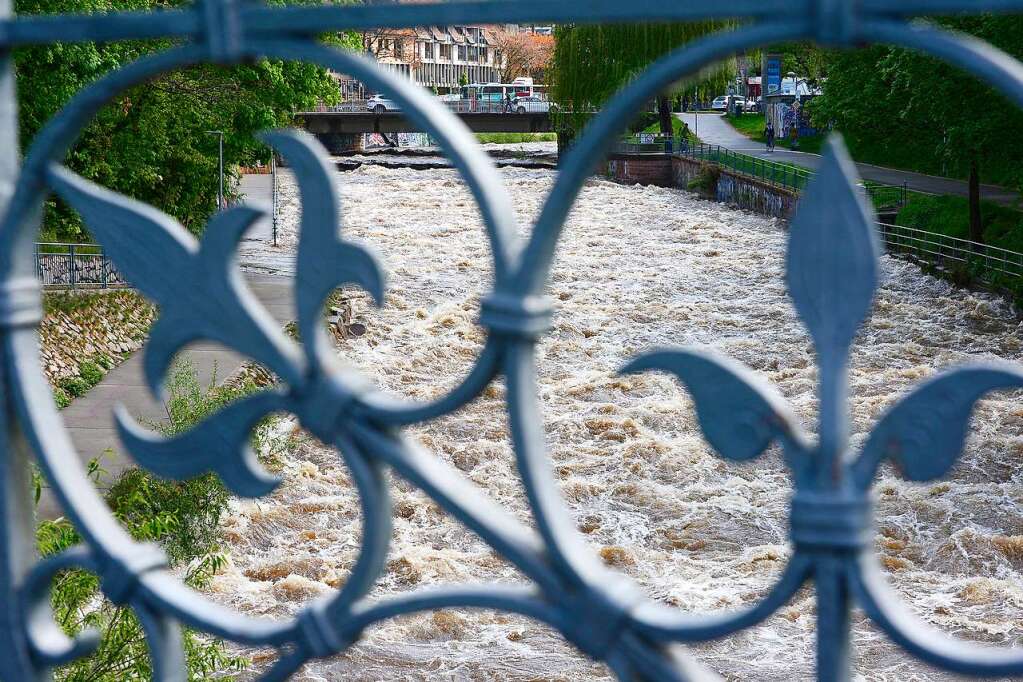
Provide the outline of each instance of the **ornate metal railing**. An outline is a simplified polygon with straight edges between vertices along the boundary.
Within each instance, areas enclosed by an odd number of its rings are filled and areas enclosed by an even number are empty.
[[[308,660],[345,651],[375,622],[411,612],[446,607],[499,609],[543,621],[623,679],[698,679],[705,675],[678,644],[725,637],[765,620],[809,581],[816,590],[817,675],[827,681],[849,675],[850,609],[855,605],[906,651],[941,668],[977,676],[1023,675],[1023,652],[991,649],[942,637],[917,621],[887,585],[872,550],[872,482],[882,461],[891,461],[911,481],[945,476],[960,454],[973,403],[989,390],[1023,386],[1023,370],[1012,365],[958,367],[918,387],[885,414],[857,453],[848,444],[846,364],[854,334],[869,314],[877,282],[879,243],[870,209],[855,188],[857,177],[840,141],[834,141],[792,224],[787,266],[789,292],[814,341],[819,367],[820,414],[816,440],[808,437],[776,392],[731,360],[684,348],[658,351],[630,360],[625,370],[674,372],[692,393],[704,435],[723,458],[747,461],[779,442],[796,483],[791,508],[792,557],[765,600],[745,612],[705,618],[650,601],[623,577],[605,568],[578,533],[562,501],[545,452],[533,353],[554,312],[543,293],[568,211],[612,140],[655,93],[735,51],[804,38],[837,47],[881,41],[924,51],[972,72],[1023,105],[1023,65],[989,46],[909,19],[927,13],[1023,10],[1023,0],[563,0],[503,0],[442,4],[274,7],[236,0],[209,0],[188,8],[149,14],[11,17],[11,0],[0,0],[0,244],[0,422],[4,438],[0,443],[0,677],[12,681],[44,679],[52,667],[88,654],[94,638],[66,639],[49,614],[49,577],[73,565],[97,572],[107,598],[136,612],[148,636],[156,679],[185,679],[179,624],[237,642],[280,649],[281,657],[263,678],[284,679]],[[481,305],[480,323],[489,333],[474,367],[454,390],[429,405],[387,401],[336,361],[318,326],[323,298],[339,284],[360,285],[382,301],[383,273],[369,252],[342,239],[337,229],[337,195],[323,151],[302,133],[273,132],[266,138],[293,166],[304,202],[297,272],[297,313],[303,348],[293,344],[245,289],[232,259],[236,239],[260,212],[243,205],[218,214],[201,243],[165,214],[86,182],[60,163],[98,109],[125,89],[162,73],[201,61],[230,64],[263,57],[314,61],[387,93],[445,148],[475,196],[493,250],[494,283]],[[78,210],[123,274],[161,307],[144,360],[148,383],[157,391],[172,355],[197,337],[218,341],[268,366],[281,380],[280,388],[237,402],[184,436],[163,441],[117,413],[125,446],[143,466],[163,476],[182,478],[212,470],[239,496],[261,496],[277,485],[246,449],[249,429],[267,412],[291,411],[318,439],[336,446],[362,496],[362,550],[343,589],[284,623],[249,618],[215,605],[174,579],[159,548],[136,544],[105,509],[64,429],[39,365],[36,331],[42,306],[31,253],[44,199],[52,191]],[[579,135],[526,242],[517,242],[515,209],[498,173],[458,118],[422,90],[364,59],[315,42],[325,30],[459,23],[649,21],[694,20],[735,16],[741,27],[708,37],[667,55],[636,78]],[[411,481],[488,543],[533,583],[528,587],[469,585],[417,591],[380,602],[366,596],[384,567],[391,517],[385,473],[389,469]],[[472,484],[402,434],[402,427],[445,416],[473,399],[498,376],[506,381],[506,404],[516,458],[536,527],[525,526],[484,497]],[[84,90],[50,121],[19,162],[12,49],[21,44],[173,37],[176,46],[110,74]],[[29,470],[35,461],[85,542],[73,551],[35,562]]]

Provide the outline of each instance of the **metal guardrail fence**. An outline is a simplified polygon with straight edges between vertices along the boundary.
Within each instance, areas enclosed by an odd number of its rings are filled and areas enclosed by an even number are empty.
[[[684,142],[678,146],[678,154],[690,158],[715,163],[723,168],[752,177],[771,185],[798,192],[802,192],[814,176],[814,171],[789,164],[781,163],[737,152],[721,146],[700,143],[692,144]],[[878,210],[897,208],[905,205],[909,194],[907,186],[892,186],[867,181],[862,183],[864,191]],[[662,144],[662,150],[669,154],[670,145]]]
[[[0,196],[0,608],[0,679],[49,680],[53,668],[87,657],[99,643],[86,632],[67,638],[51,612],[51,581],[69,568],[89,571],[109,601],[135,614],[145,631],[155,681],[180,682],[189,676],[181,624],[198,632],[278,652],[261,678],[283,681],[311,660],[347,653],[377,623],[436,609],[486,609],[528,617],[551,628],[624,681],[713,679],[682,645],[735,636],[749,638],[809,584],[817,602],[803,614],[813,635],[817,678],[829,682],[852,678],[853,608],[906,652],[935,667],[970,676],[1005,677],[1023,675],[1023,651],[943,638],[907,606],[888,582],[875,550],[875,484],[883,464],[916,483],[946,478],[963,450],[973,405],[989,391],[1023,387],[1023,369],[1015,364],[977,364],[948,371],[914,387],[885,412],[866,438],[850,439],[847,366],[858,330],[869,317],[878,282],[878,239],[856,196],[858,180],[841,142],[829,150],[789,229],[786,285],[801,322],[812,339],[818,370],[817,424],[806,430],[785,400],[750,369],[699,348],[675,348],[624,359],[626,372],[662,371],[675,375],[693,397],[699,428],[713,452],[730,463],[749,462],[778,444],[792,482],[785,563],[774,585],[738,612],[702,616],[648,597],[629,577],[604,565],[566,505],[545,443],[542,404],[537,392],[537,346],[551,327],[553,305],[544,298],[570,210],[613,135],[626,127],[638,109],[672,84],[735,52],[805,39],[842,49],[881,41],[949,60],[1023,104],[1023,67],[1005,54],[912,17],[941,12],[1023,11],[1023,0],[716,0],[607,2],[591,0],[284,6],[226,0],[208,0],[162,11],[14,17],[11,2],[0,1],[0,138],[9,157],[0,167],[0,184],[15,189]],[[478,310],[486,340],[471,370],[450,390],[421,405],[383,399],[356,370],[331,362],[320,330],[325,295],[341,284],[360,286],[377,300],[384,301],[382,268],[367,250],[344,239],[329,159],[309,137],[293,131],[267,135],[305,188],[295,296],[301,346],[282,334],[264,309],[238,287],[231,239],[183,243],[156,210],[89,184],[60,162],[103,105],[161,74],[203,62],[232,66],[261,58],[310,61],[384,91],[417,116],[471,183],[490,244],[494,276]],[[192,340],[215,340],[262,364],[281,381],[208,417],[189,432],[167,438],[147,432],[124,411],[117,414],[122,441],[136,463],[156,475],[182,481],[210,472],[243,498],[265,497],[279,483],[249,450],[249,430],[269,414],[287,412],[322,443],[333,444],[359,495],[361,530],[358,553],[341,588],[280,621],[240,614],[187,587],[157,545],[139,543],[124,530],[96,490],[61,420],[40,369],[36,328],[42,315],[29,250],[43,201],[53,192],[80,212],[111,258],[161,309],[147,349],[148,377],[158,384],[178,349]],[[700,21],[740,17],[741,22],[673,51],[634,78],[577,138],[534,225],[521,238],[513,201],[481,149],[448,109],[424,98],[412,82],[356,55],[319,42],[324,32],[456,23]],[[389,482],[400,475],[517,570],[525,582],[418,587],[378,598],[373,589],[386,572],[394,509]],[[85,86],[19,158],[13,50],[21,46],[160,38],[166,47]],[[406,432],[458,412],[498,381],[529,515],[525,523]],[[37,558],[31,487],[33,464],[51,487],[82,542],[47,558]],[[125,221],[144,227],[126,235]]]
[[[934,265],[968,269],[970,274],[990,284],[1000,284],[1023,277],[1023,253],[919,229],[897,225],[879,224],[878,228],[890,253],[914,258]]]
[[[783,164],[736,152],[722,146],[696,143],[679,150],[679,154],[688,158],[715,163],[724,168],[756,178],[768,184],[787,189],[803,191],[814,175],[812,171],[787,164]]]
[[[120,274],[101,246],[94,244],[74,244],[41,242],[35,244],[34,254],[36,274],[43,287],[60,288],[109,288],[130,286]]]

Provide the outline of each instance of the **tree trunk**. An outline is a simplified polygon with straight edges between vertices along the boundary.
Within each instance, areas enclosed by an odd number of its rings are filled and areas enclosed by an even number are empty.
[[[660,131],[662,134],[670,136],[673,132],[672,117],[670,102],[669,98],[664,95],[659,95],[657,99],[657,103]]]
[[[969,187],[969,209],[970,219],[969,236],[970,240],[980,244],[984,243],[981,208],[980,203],[980,190],[979,171],[977,158],[973,157],[970,164]]]

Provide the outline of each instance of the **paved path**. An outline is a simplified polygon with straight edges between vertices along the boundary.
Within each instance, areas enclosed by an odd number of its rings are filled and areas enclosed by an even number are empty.
[[[103,481],[112,482],[120,472],[133,463],[122,449],[113,423],[113,407],[123,403],[134,416],[144,423],[165,421],[167,416],[164,404],[153,399],[145,382],[142,369],[143,351],[137,353],[107,374],[102,382],[62,411],[62,418],[83,461],[102,456],[102,466],[107,472]],[[215,375],[218,380],[225,379],[240,367],[245,359],[217,344],[199,343],[188,346],[182,353],[195,368],[201,385],[208,385]],[[290,278],[248,274],[245,278],[250,288],[265,308],[283,325],[293,319],[293,305]],[[269,176],[244,176],[242,186],[245,197],[269,202]],[[253,227],[243,240],[251,249],[253,241],[267,241],[270,235],[269,221],[262,221]],[[53,518],[61,514],[55,500],[45,494],[40,501],[39,515],[45,518]]]
[[[733,151],[773,161],[788,163],[810,169],[816,169],[822,159],[819,155],[781,149],[781,143],[775,152],[768,152],[765,145],[750,139],[738,132],[725,120],[723,115],[715,113],[702,114],[685,113],[677,114],[704,143],[725,147]],[[900,187],[904,182],[910,190],[927,193],[967,197],[969,193],[968,183],[964,181],[893,169],[861,163],[856,163],[862,179]],[[1009,189],[993,185],[981,185],[982,198],[1005,206],[1016,207],[1021,195]]]

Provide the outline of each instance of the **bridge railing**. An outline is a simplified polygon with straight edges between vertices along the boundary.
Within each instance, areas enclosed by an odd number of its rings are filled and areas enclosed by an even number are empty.
[[[456,114],[545,114],[558,111],[558,104],[546,101],[526,101],[509,103],[502,101],[464,100],[440,100],[443,105]],[[315,109],[298,114],[319,113],[374,113],[374,109],[370,107],[370,100],[350,100],[334,105],[319,104]],[[400,109],[381,105],[386,109],[386,113],[400,113]]]

